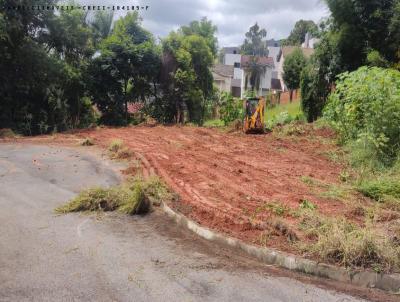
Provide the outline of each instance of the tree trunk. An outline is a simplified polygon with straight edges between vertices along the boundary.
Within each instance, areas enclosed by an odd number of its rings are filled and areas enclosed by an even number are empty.
[[[293,97],[293,90],[290,90],[290,103],[292,103]]]

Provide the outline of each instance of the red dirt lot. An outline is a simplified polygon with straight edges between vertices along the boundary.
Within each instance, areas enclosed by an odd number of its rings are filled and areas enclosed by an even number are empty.
[[[329,131],[315,130],[302,137],[280,137],[273,134],[261,135],[245,135],[241,133],[225,133],[219,130],[203,128],[167,126],[147,127],[140,126],[115,129],[109,128],[82,131],[75,134],[83,138],[91,137],[97,145],[108,146],[112,140],[119,139],[134,152],[136,158],[142,163],[144,177],[156,172],[180,196],[180,200],[170,205],[200,224],[251,243],[261,244],[260,240],[268,222],[276,218],[273,212],[265,206],[266,203],[277,202],[291,209],[298,209],[301,200],[307,200],[317,205],[319,211],[326,215],[344,214],[345,208],[340,200],[321,198],[319,192],[302,181],[302,177],[310,177],[326,184],[339,183],[339,175],[343,167],[330,161],[324,153],[336,147],[326,139],[333,135]],[[274,240],[269,240],[267,245],[291,252],[292,247],[287,243],[287,230],[277,230]],[[298,223],[293,216],[279,217],[291,229],[296,230]],[[301,231],[295,230],[295,236],[302,237]]]

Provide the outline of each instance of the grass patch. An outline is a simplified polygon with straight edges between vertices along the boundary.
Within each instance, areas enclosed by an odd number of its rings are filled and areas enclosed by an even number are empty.
[[[215,128],[219,127],[223,127],[225,126],[223,121],[220,119],[215,119],[213,120],[209,120],[205,121],[204,126],[205,127]]]
[[[377,201],[384,201],[391,197],[396,199],[400,199],[400,180],[382,179],[378,179],[376,180],[368,180],[361,183],[358,187],[358,191],[364,195],[373,199]]]
[[[283,112],[287,112],[288,116],[289,116],[293,119],[292,120],[301,115],[302,111],[301,110],[301,104],[299,101],[297,101],[287,104],[277,105],[271,108],[267,108],[265,114],[265,120],[267,123],[270,122],[275,121],[278,116]]]
[[[266,207],[274,214],[278,216],[283,216],[287,214],[289,210],[287,206],[277,202],[274,202],[266,204]]]
[[[269,212],[275,215],[276,216],[282,217],[287,215],[291,213],[290,208],[278,201],[269,201],[256,208],[252,216],[253,220],[258,214],[265,212]]]
[[[302,182],[310,186],[313,185],[317,184],[316,183],[316,181],[312,178],[308,176],[301,176],[300,179]]]
[[[347,267],[370,268],[380,272],[385,271],[397,271],[400,267],[400,247],[398,243],[393,241],[378,230],[374,225],[370,224],[362,228],[350,222],[344,218],[329,218],[320,216],[315,213],[304,213],[300,226],[307,236],[314,239],[313,243],[302,246],[303,251],[317,256],[325,261],[338,264]]]
[[[345,189],[339,186],[333,185],[329,185],[327,190],[326,191],[321,193],[320,196],[324,198],[337,200],[341,200],[345,199],[348,195],[348,190]]]
[[[76,197],[64,205],[55,209],[55,212],[60,214],[64,213],[86,211],[113,211],[117,210],[123,213],[131,215],[138,214],[144,214],[150,211],[152,205],[159,205],[162,200],[166,200],[176,198],[174,194],[170,192],[158,177],[153,177],[145,181],[140,178],[136,178],[121,185],[109,188],[93,188],[83,191]]]
[[[116,139],[111,142],[108,148],[108,150],[112,159],[127,159],[131,157],[132,156],[132,152],[129,148],[124,145],[123,141]]]
[[[344,152],[342,152],[338,150],[329,150],[321,153],[320,154],[324,156],[329,160],[334,163],[343,163],[345,160],[344,156]]]
[[[310,201],[306,199],[304,199],[304,201],[303,199],[299,205],[299,209],[304,210],[310,210],[312,211],[317,209],[317,206],[313,203]]]

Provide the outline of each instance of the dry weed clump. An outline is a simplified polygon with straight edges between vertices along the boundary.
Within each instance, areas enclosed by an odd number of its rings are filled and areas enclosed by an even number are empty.
[[[108,150],[112,159],[127,159],[131,157],[132,155],[132,151],[127,147],[124,144],[121,140],[117,139],[111,142],[108,148]]]
[[[323,217],[314,212],[309,212],[304,214],[301,223],[301,227],[308,237],[314,241],[309,244],[301,244],[301,248],[306,252],[317,256],[322,260],[348,267],[367,268],[371,268],[377,271],[396,271],[400,269],[400,245],[392,240],[387,235],[372,224],[368,224],[363,227],[361,227],[351,223],[344,218],[331,218]]]

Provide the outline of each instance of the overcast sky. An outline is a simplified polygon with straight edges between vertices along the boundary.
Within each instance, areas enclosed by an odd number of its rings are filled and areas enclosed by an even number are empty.
[[[319,21],[322,17],[326,17],[328,13],[327,9],[322,0],[135,0],[131,1],[123,0],[85,0],[82,2],[101,3],[111,3],[114,5],[120,5],[125,4],[134,5],[138,3],[141,5],[150,5],[149,11],[140,11],[144,27],[149,30],[157,37],[164,37],[172,30],[176,29],[180,26],[188,23],[193,20],[198,20],[204,16],[209,17],[218,28],[218,33],[219,47],[240,45],[243,41],[244,35],[250,26],[257,22],[262,27],[267,29],[269,39],[273,38],[278,39],[284,38],[288,36],[296,21],[301,19]]]

